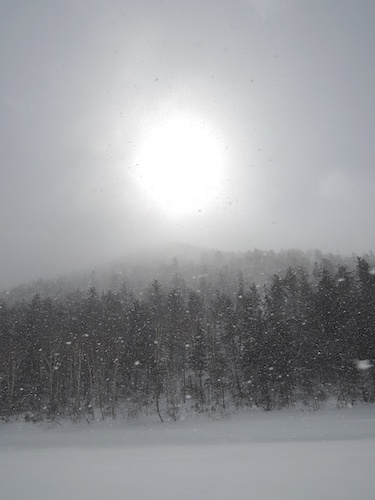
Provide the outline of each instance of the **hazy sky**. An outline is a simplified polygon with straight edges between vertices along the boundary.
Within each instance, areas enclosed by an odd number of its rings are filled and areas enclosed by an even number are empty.
[[[96,265],[141,247],[173,241],[227,250],[298,248],[357,254],[375,249],[373,218],[375,211],[375,2],[371,0],[136,0],[81,0],[49,1],[3,0],[0,4],[0,201],[1,207],[0,288],[36,278]],[[150,168],[159,173],[166,156],[155,144],[169,142],[175,165],[196,164],[190,175],[182,165],[183,186],[162,180],[165,190],[153,197]],[[167,213],[161,198],[168,198],[168,190],[175,190],[184,205],[184,213]],[[189,156],[189,150],[210,164],[214,186],[209,186],[203,164]],[[188,142],[184,145],[172,129],[180,130]],[[194,186],[204,190],[195,201]],[[198,139],[191,128],[200,130]]]

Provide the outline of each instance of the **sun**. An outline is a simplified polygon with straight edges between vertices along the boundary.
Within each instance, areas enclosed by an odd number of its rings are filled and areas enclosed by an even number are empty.
[[[153,123],[148,129],[143,139],[139,145],[139,152],[136,158],[135,178],[140,188],[157,207],[167,214],[173,216],[179,216],[191,214],[212,206],[219,195],[222,187],[225,158],[225,148],[215,132],[214,127],[195,113],[186,112],[172,113]]]

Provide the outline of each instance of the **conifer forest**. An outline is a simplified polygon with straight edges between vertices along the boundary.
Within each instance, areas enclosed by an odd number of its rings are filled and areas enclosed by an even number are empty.
[[[245,268],[216,263],[215,271],[192,275],[203,270],[181,265],[175,260],[168,268],[168,280],[161,273],[144,283],[136,280],[138,269],[128,278],[120,274],[110,287],[93,286],[56,293],[36,293],[31,297],[8,300],[3,294],[0,311],[0,418],[7,420],[21,416],[32,421],[65,418],[90,421],[99,418],[130,418],[153,413],[163,420],[180,418],[186,411],[217,415],[249,407],[271,410],[302,404],[310,408],[320,408],[329,400],[341,405],[375,401],[375,373],[372,366],[375,356],[375,276],[367,258],[357,258],[354,267],[324,259],[313,266],[290,265],[267,277],[263,283],[253,282]]]

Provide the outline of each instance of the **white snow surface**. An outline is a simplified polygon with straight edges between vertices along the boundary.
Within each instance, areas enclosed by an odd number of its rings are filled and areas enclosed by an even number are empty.
[[[108,500],[112,499],[135,500],[219,500],[273,500],[347,500],[375,498],[375,404],[349,408],[334,408],[317,411],[285,410],[273,412],[251,411],[219,420],[192,417],[179,422],[160,423],[152,419],[128,423],[123,420],[75,424],[64,422],[57,424],[15,422],[0,425],[0,500]]]

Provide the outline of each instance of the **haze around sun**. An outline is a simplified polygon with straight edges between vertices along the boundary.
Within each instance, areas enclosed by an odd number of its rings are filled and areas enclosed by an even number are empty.
[[[372,215],[375,211],[374,185],[375,81],[375,2],[268,0],[145,1],[115,0],[48,2],[37,0],[30,2],[2,2],[0,20],[0,131],[1,211],[0,288],[61,274],[115,260],[139,249],[176,242],[222,250],[244,251],[255,248],[276,250],[290,248],[361,254],[375,249]]]

